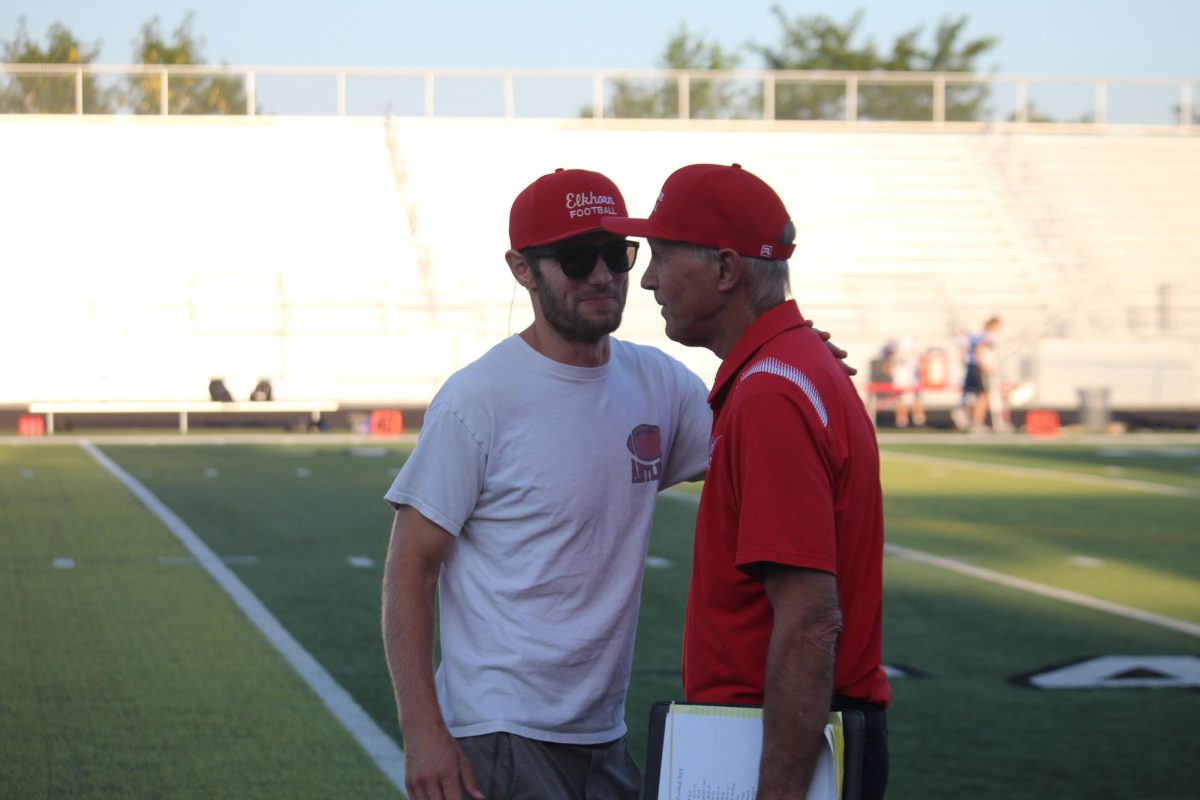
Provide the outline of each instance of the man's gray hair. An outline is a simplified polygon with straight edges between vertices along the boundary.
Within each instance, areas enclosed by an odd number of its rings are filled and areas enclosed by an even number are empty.
[[[750,297],[754,310],[760,314],[784,302],[790,292],[789,264],[787,260],[771,260],[742,256],[742,260],[746,265],[743,275],[750,275]]]
[[[749,296],[755,312],[760,314],[785,301],[790,293],[789,264],[787,260],[771,260],[741,256],[745,268],[743,275],[749,280]],[[671,246],[688,249],[707,262],[715,262],[719,256],[718,249],[694,244],[671,242]]]

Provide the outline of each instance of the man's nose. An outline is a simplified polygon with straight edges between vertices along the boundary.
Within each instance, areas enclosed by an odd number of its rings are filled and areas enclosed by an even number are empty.
[[[650,265],[644,270],[640,283],[642,289],[652,290],[657,288],[656,272],[653,260]]]
[[[598,254],[592,269],[588,276],[588,282],[593,284],[604,285],[613,282],[614,276],[602,256]]]

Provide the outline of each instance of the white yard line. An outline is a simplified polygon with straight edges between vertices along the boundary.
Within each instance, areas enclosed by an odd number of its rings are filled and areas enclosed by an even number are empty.
[[[949,570],[967,576],[1038,595],[1170,629],[1194,636],[1200,636],[1200,625],[1191,622],[1149,612],[1043,584],[1015,577],[955,560],[892,544],[885,544],[885,552],[900,557]],[[659,494],[675,500],[697,504],[699,495],[668,488]]]
[[[91,457],[120,482],[154,515],[163,523],[238,606],[248,618],[318,696],[347,731],[355,738],[380,769],[400,791],[404,791],[404,758],[402,750],[367,714],[350,695],[291,635],[249,589],[195,533],[188,525],[150,491],[86,439],[79,444]]]
[[[1010,466],[964,459],[960,459],[904,453],[881,449],[881,457],[886,460],[902,461],[933,466],[961,468],[1030,478],[1049,479],[1148,493],[1185,497],[1200,498],[1200,490],[1174,485],[1105,476],[1055,469]]]
[[[955,560],[892,544],[886,544],[885,552],[899,557],[952,571],[966,576],[1115,615],[1126,618],[1159,626],[1194,636],[1200,636],[1200,624],[1161,615],[1043,584],[1015,577]]]

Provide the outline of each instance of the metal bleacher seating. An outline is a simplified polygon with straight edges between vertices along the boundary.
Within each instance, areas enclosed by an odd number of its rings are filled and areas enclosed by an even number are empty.
[[[1200,336],[1200,143],[1195,137],[1048,132],[955,132],[939,130],[653,125],[600,127],[585,121],[338,118],[182,119],[44,119],[11,124],[0,163],[15,184],[68,179],[77,191],[66,204],[79,219],[77,237],[56,248],[41,246],[59,232],[53,217],[37,211],[38,194],[0,201],[0,213],[24,234],[8,253],[23,268],[0,298],[0,332],[11,340],[40,340],[38,351],[15,356],[22,381],[0,386],[0,401],[201,398],[210,375],[225,375],[236,393],[265,375],[306,395],[351,404],[424,404],[446,376],[531,319],[527,297],[515,288],[504,261],[509,203],[531,179],[558,166],[599,169],[618,181],[635,216],[649,213],[663,179],[676,167],[697,161],[740,163],[773,183],[799,227],[791,280],[802,309],[852,352],[861,367],[887,339],[903,334],[952,350],[956,331],[977,328],[991,313],[1005,317],[1010,373],[1036,356],[1045,337],[1127,338]],[[637,286],[635,272],[622,336],[663,346],[710,380],[717,359],[666,341],[657,305]],[[11,154],[41,165],[36,176]]]

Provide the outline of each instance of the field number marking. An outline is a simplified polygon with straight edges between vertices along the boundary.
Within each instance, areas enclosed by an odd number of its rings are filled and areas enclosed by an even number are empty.
[[[1200,689],[1200,658],[1193,655],[1107,655],[1085,659],[1013,678],[1013,682],[1039,689],[1054,690],[1093,689]]]

